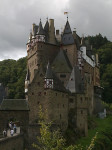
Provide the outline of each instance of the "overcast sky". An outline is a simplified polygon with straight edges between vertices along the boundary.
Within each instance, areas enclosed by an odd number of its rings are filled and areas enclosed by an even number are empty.
[[[66,17],[64,14],[65,10],[69,12],[69,21],[72,29],[76,28],[77,33],[81,36],[84,34],[85,36],[90,35],[95,35],[99,33],[100,33],[104,36],[105,36],[110,40],[112,41],[112,0],[0,0],[0,60],[7,59],[17,59],[26,56],[26,45],[29,35],[30,31],[32,28],[32,23],[34,23],[38,24],[41,18],[43,25],[44,25],[47,17],[53,19],[55,19],[55,25],[56,29],[60,29],[61,30],[63,29],[66,22]]]

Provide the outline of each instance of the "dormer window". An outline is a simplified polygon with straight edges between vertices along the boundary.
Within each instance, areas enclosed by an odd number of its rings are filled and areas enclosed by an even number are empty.
[[[66,78],[66,75],[64,74],[60,74],[60,78]]]

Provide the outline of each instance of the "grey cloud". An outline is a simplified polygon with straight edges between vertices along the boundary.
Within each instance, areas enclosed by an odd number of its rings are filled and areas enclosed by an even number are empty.
[[[112,11],[112,4],[111,0],[78,0],[40,0],[7,0],[0,0],[1,1],[0,10],[0,58],[1,60],[7,58],[18,58],[26,55],[26,45],[29,35],[29,33],[32,27],[32,23],[34,23],[38,24],[41,17],[43,25],[46,21],[46,17],[53,18],[55,19],[55,27],[59,29],[64,28],[64,24],[66,23],[66,18],[64,15],[64,11],[68,11],[69,13],[69,21],[71,25],[72,29],[77,27],[77,31],[80,36],[83,34],[86,35],[95,35],[99,33],[99,32],[104,35],[111,39],[112,37],[111,33],[112,19],[111,15]]]
[[[111,32],[112,19],[111,15],[112,11],[112,1],[110,0],[91,0],[77,0],[73,1],[69,1],[70,17],[70,19],[72,23],[72,28],[75,25],[80,34],[91,35],[95,35],[99,33],[103,34],[103,35],[108,37],[111,41],[112,37],[110,30]]]

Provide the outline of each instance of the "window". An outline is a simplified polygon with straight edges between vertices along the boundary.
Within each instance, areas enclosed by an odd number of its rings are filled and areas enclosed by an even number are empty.
[[[60,120],[62,116],[61,115],[60,113]]]
[[[38,83],[36,84],[40,86],[40,82],[36,82]]]
[[[60,74],[60,78],[66,78],[66,75],[64,74]]]
[[[83,110],[81,110],[81,114],[83,114]]]
[[[73,103],[73,99],[71,97],[69,100],[70,103]]]
[[[59,108],[59,104],[57,104],[58,109]]]
[[[49,81],[49,84],[52,84],[52,81]]]
[[[34,95],[33,91],[32,94],[33,95]]]
[[[64,109],[64,105],[63,103],[63,107]]]
[[[80,100],[82,104],[82,102],[83,100],[81,96]]]
[[[46,95],[46,92],[44,92],[44,95]]]
[[[41,92],[40,93],[39,91],[38,96],[41,96]]]
[[[57,97],[57,92],[56,95]]]

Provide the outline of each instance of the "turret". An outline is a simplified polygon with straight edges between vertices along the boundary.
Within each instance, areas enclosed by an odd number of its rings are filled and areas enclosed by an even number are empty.
[[[64,30],[62,37],[62,43],[63,45],[67,45],[74,44],[74,38],[71,30],[70,25],[68,21],[69,20],[67,20]]]
[[[53,75],[49,62],[48,63],[45,76],[45,83],[44,87],[47,88],[53,89],[53,83],[54,85],[53,80]]]
[[[45,42],[45,34],[44,30],[42,26],[41,19],[39,25],[38,30],[36,36],[36,42]]]

